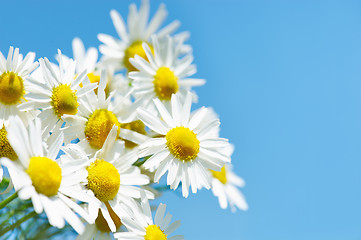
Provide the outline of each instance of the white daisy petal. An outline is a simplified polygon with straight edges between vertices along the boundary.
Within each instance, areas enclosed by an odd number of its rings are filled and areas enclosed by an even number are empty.
[[[159,99],[153,99],[153,101],[162,117],[165,122],[167,123],[168,127],[173,128],[176,126],[176,125],[173,120],[169,113],[164,106],[160,101]]]
[[[142,142],[141,148],[147,148],[157,146],[165,146],[166,142],[166,139],[162,138],[152,138],[150,139],[149,139],[143,143]]]
[[[80,97],[89,92],[97,88],[99,86],[95,83],[91,83],[93,84],[88,84],[84,86],[79,90],[77,92],[77,96]]]
[[[163,4],[161,4],[158,9],[154,16],[150,22],[148,26],[148,28],[146,32],[146,36],[147,38],[153,34],[153,33],[157,31],[160,26],[165,19],[167,15],[167,10],[166,12],[165,5]]]
[[[158,36],[161,38],[167,35],[169,35],[173,32],[180,26],[180,22],[178,21],[174,21],[165,27],[160,31],[159,30]]]
[[[12,59],[14,48],[11,46],[8,53],[6,64],[6,69],[10,70],[10,71],[14,70],[12,68]]]
[[[161,224],[158,226],[162,229],[164,229],[168,228],[169,223],[171,222],[172,216],[171,214],[167,213],[163,220],[162,224]]]
[[[190,114],[191,110],[192,100],[192,94],[189,92],[188,92],[185,99],[182,111],[181,120],[181,125],[183,126],[187,126],[188,124]]]
[[[139,108],[137,109],[138,117],[141,121],[142,121],[150,128],[158,133],[165,135],[167,133],[167,129],[159,119],[158,119],[147,111]]]
[[[123,19],[116,10],[111,10],[110,14],[115,28],[118,34],[123,41],[128,41],[128,36],[127,36],[125,24]]]
[[[53,143],[53,144],[49,146],[48,158],[49,157],[51,159],[56,159],[57,156],[63,143],[64,137],[63,133],[61,131],[59,134],[58,132],[56,139]],[[55,134],[54,132],[53,134]]]
[[[154,182],[158,183],[160,179],[165,173],[169,168],[169,166],[173,158],[173,156],[169,155],[168,156],[165,160],[161,162],[155,173],[154,178]]]
[[[49,220],[49,223],[54,226],[58,228],[63,228],[65,224],[64,218],[63,218],[62,214],[60,214],[64,209],[62,204],[60,204],[55,200],[51,200],[46,197],[42,195],[40,195],[40,198],[44,207],[44,210]]]
[[[155,215],[154,222],[156,225],[161,226],[163,222],[164,215],[166,210],[166,205],[161,203],[158,207],[158,208]]]
[[[167,149],[164,149],[164,150],[155,154],[148,159],[143,165],[144,167],[148,169],[151,168],[158,166],[162,161],[168,157],[170,153],[169,152]]]
[[[119,136],[134,143],[138,144],[138,145],[143,143],[149,139],[150,138],[142,134],[126,129],[122,128],[118,131],[120,132]]]
[[[180,221],[179,220],[174,222],[166,229],[165,229],[164,233],[167,235],[168,235],[175,231],[180,225]]]

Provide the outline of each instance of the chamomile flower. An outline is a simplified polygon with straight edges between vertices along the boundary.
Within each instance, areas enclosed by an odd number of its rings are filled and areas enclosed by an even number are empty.
[[[41,123],[39,118],[28,122],[28,129],[19,118],[11,118],[11,123],[7,129],[9,141],[19,158],[19,161],[12,161],[7,158],[1,158],[1,163],[8,168],[9,174],[20,199],[26,200],[31,198],[35,212],[39,214],[44,211],[48,218],[50,224],[56,227],[63,228],[66,220],[79,234],[83,232],[84,228],[83,224],[75,213],[70,209],[72,209],[89,222],[89,216],[82,208],[69,198],[70,197],[83,201],[90,202],[96,200],[78,191],[73,186],[73,181],[74,177],[72,169],[62,166],[56,158],[63,142],[63,133],[54,133],[48,140],[48,142],[44,142],[41,137],[42,133]]]
[[[158,37],[163,37],[175,31],[179,25],[179,21],[174,21],[159,31],[158,30],[165,19],[167,14],[167,12],[164,5],[162,3],[148,25],[149,9],[149,0],[142,0],[139,11],[138,12],[135,4],[131,4],[129,9],[128,22],[127,26],[122,18],[117,11],[113,10],[110,13],[114,26],[120,38],[120,40],[105,34],[99,34],[98,39],[104,44],[99,47],[100,52],[104,55],[104,60],[107,64],[114,65],[116,70],[126,68],[128,72],[136,70],[129,61],[129,58],[139,55],[145,59],[147,58],[141,43],[150,41],[150,36],[157,32]],[[178,35],[178,39],[183,39],[187,37],[187,33]]]
[[[145,106],[152,98],[158,98],[163,101],[170,101],[172,95],[178,92],[185,96],[190,89],[195,86],[200,86],[206,83],[204,79],[187,78],[196,72],[196,68],[194,64],[192,64],[193,58],[192,54],[186,54],[183,58],[179,59],[182,44],[176,43],[172,38],[166,37],[161,43],[158,37],[153,36],[154,52],[154,56],[148,44],[144,43],[142,45],[145,51],[148,61],[141,57],[136,55],[134,58],[130,58],[130,61],[138,70],[129,73],[129,78],[134,80],[132,84],[134,86],[133,93],[136,99],[140,98],[145,102]]]
[[[30,73],[36,69],[38,65],[38,62],[34,62],[35,57],[35,53],[30,52],[26,55],[24,59],[20,53],[19,55],[19,49],[17,48],[10,47],[7,58],[6,59],[0,51],[0,128],[4,125],[7,126],[9,117],[12,116],[18,116],[22,118],[26,121],[27,117],[27,113],[21,113],[17,108],[19,104],[25,101],[24,96],[28,90],[26,87],[26,81]]]
[[[133,198],[140,198],[140,188],[133,185],[144,185],[149,183],[149,178],[141,173],[139,169],[132,165],[137,159],[137,151],[130,151],[125,153],[124,148],[124,144],[121,140],[116,140],[117,134],[117,126],[113,126],[103,146],[90,161],[84,161],[87,157],[86,153],[76,144],[70,144],[62,149],[67,154],[61,157],[65,161],[69,162],[73,166],[77,165],[79,175],[83,176],[79,183],[82,187],[83,192],[91,196],[95,196],[99,201],[96,203],[89,204],[89,212],[92,220],[101,214],[102,214],[112,232],[116,231],[117,227],[116,221],[110,216],[113,210],[116,216],[121,217],[122,213],[119,203],[122,203],[128,206],[133,206],[135,202]],[[66,157],[70,155],[74,156],[77,155],[79,156],[71,159],[78,158],[78,162],[70,161]],[[152,193],[147,191],[148,197],[153,197]]]
[[[171,234],[180,226],[180,220],[176,221],[170,224],[172,215],[168,213],[164,216],[166,209],[166,205],[161,203],[158,207],[155,215],[154,222],[152,215],[149,203],[144,193],[142,193],[141,203],[137,207],[132,209],[128,209],[128,215],[122,218],[121,220],[129,232],[122,232],[114,233],[115,238],[119,240],[182,240],[185,238],[181,235],[177,235],[170,237],[168,236]]]
[[[244,196],[238,189],[237,187],[243,187],[245,184],[244,180],[236,175],[233,171],[233,167],[230,163],[224,165],[220,171],[216,171],[210,170],[212,177],[212,191],[214,195],[218,197],[219,203],[222,209],[226,209],[229,203],[232,212],[236,212],[236,207],[242,210],[247,210],[248,206]],[[228,146],[228,147],[224,148],[224,152],[229,156],[231,156],[234,150],[233,144]]]
[[[58,129],[62,126],[64,122],[61,117],[65,114],[74,115],[78,113],[79,107],[79,98],[96,88],[97,84],[88,84],[80,88],[81,83],[85,84],[86,72],[84,71],[76,77],[75,72],[75,62],[71,59],[65,67],[61,56],[59,59],[59,67],[54,69],[47,58],[43,59],[40,59],[40,67],[43,79],[29,79],[29,89],[32,91],[26,95],[28,101],[20,105],[19,110],[26,111],[30,109],[40,109],[43,111],[37,116],[42,120],[44,127],[45,125],[44,133],[47,134],[54,129]],[[61,55],[60,49],[58,50],[59,57]]]
[[[71,138],[77,137],[80,141],[79,143],[89,155],[94,155],[95,152],[101,149],[110,131],[114,125],[118,127],[118,135],[123,138],[138,144],[142,143],[149,138],[144,135],[122,127],[122,123],[128,123],[129,117],[135,110],[128,109],[131,107],[127,101],[112,101],[113,91],[107,99],[105,95],[106,75],[105,71],[103,71],[100,80],[98,90],[98,94],[96,94],[92,91],[85,95],[84,99],[80,99],[81,105],[80,104],[81,110],[78,115],[69,115],[65,114],[62,118],[71,125],[63,129],[66,137]]]
[[[167,183],[172,189],[176,189],[181,181],[183,196],[187,198],[190,185],[193,193],[196,193],[198,188],[205,187],[210,189],[210,179],[208,176],[208,169],[219,171],[226,162],[230,162],[230,158],[222,153],[221,149],[229,144],[227,139],[219,138],[209,134],[221,124],[218,119],[203,125],[203,122],[208,108],[203,108],[190,117],[192,98],[191,93],[188,92],[183,106],[180,103],[177,94],[173,94],[171,100],[171,113],[169,113],[159,99],[153,100],[159,112],[160,118],[155,116],[146,110],[141,108],[137,110],[139,119],[143,121],[149,128],[158,133],[161,137],[153,138],[140,145],[140,149],[139,157],[153,155],[142,165],[147,169],[155,170],[154,182],[158,182],[161,176],[168,172]]]

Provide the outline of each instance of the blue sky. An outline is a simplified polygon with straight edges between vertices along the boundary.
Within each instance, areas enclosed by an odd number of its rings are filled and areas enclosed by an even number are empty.
[[[220,116],[222,127],[221,136],[229,139],[236,147],[233,159],[236,173],[244,178],[247,184],[242,190],[250,206],[249,211],[232,214],[230,210],[221,210],[211,192],[204,190],[186,200],[171,192],[161,198],[175,218],[183,222],[178,232],[190,240],[209,239],[245,240],[282,239],[303,239],[352,240],[361,239],[361,41],[361,1],[266,1],[229,1],[184,1],[165,1],[169,13],[167,22],[178,18],[182,23],[180,30],[189,30],[198,72],[195,77],[207,79],[207,85],[196,89],[200,99],[198,107],[204,105],[213,107]],[[98,46],[97,33],[116,34],[109,16],[109,11],[114,8],[126,17],[130,1],[37,1],[0,1],[1,16],[0,27],[0,51],[6,54],[10,45],[19,47],[21,52],[35,51],[38,57],[53,58],[58,47],[67,55],[71,55],[71,40],[76,36],[82,38],[87,47]],[[152,14],[162,1],[151,1]]]

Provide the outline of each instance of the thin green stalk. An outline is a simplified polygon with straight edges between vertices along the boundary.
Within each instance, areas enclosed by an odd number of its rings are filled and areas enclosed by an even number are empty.
[[[0,231],[0,236],[2,236],[6,233],[18,227],[24,222],[33,217],[37,215],[38,214],[34,211],[33,211],[19,219],[18,221],[11,225],[7,227]]]
[[[12,201],[17,198],[18,194],[17,196],[17,192],[16,192],[4,200],[0,203],[0,209],[4,208],[6,205]]]

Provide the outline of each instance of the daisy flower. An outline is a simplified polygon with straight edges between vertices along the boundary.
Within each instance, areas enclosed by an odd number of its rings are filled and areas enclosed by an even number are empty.
[[[54,68],[47,58],[40,59],[40,68],[42,72],[42,79],[39,80],[30,78],[28,82],[30,91],[26,96],[28,101],[20,105],[19,108],[22,111],[26,111],[30,109],[40,109],[43,111],[38,115],[42,122],[45,128],[43,133],[47,134],[54,129],[58,129],[62,126],[64,122],[61,117],[65,114],[74,115],[78,113],[79,107],[79,98],[96,88],[97,84],[88,84],[80,88],[81,83],[85,84],[86,72],[84,71],[76,77],[75,72],[75,62],[71,59],[65,67],[61,56],[59,59],[59,68]],[[61,50],[57,50],[60,57],[61,55]]]
[[[86,202],[91,202],[96,200],[76,190],[73,186],[73,181],[74,177],[72,169],[62,166],[56,158],[63,141],[63,133],[53,133],[47,142],[43,142],[41,137],[42,133],[40,118],[28,122],[28,129],[18,117],[11,119],[11,123],[7,129],[9,141],[19,158],[19,161],[13,161],[7,158],[1,158],[1,163],[8,168],[9,174],[20,199],[26,200],[31,198],[35,212],[39,214],[44,210],[51,225],[59,228],[63,228],[66,220],[79,234],[83,232],[84,228],[83,224],[76,214],[70,209],[72,209],[89,222],[89,215],[78,205],[69,198],[69,197]]]
[[[130,62],[140,71],[134,71],[129,73],[129,78],[133,79],[132,86],[134,86],[133,93],[136,99],[141,98],[146,104],[150,102],[151,99],[158,98],[163,101],[170,101],[172,95],[178,92],[185,96],[190,89],[195,86],[200,86],[206,83],[204,79],[187,78],[197,72],[194,64],[192,64],[193,58],[192,54],[186,54],[183,58],[179,59],[182,44],[177,43],[170,37],[166,37],[161,43],[158,37],[153,36],[154,52],[154,56],[148,44],[143,43],[143,47],[148,61],[141,57],[136,55],[134,58],[130,58]]]
[[[106,74],[103,70],[98,89],[98,94],[96,94],[92,91],[85,95],[84,99],[80,100],[81,104],[80,105],[81,110],[78,115],[69,115],[65,113],[62,119],[71,125],[63,129],[66,137],[71,138],[77,137],[80,141],[79,143],[89,155],[94,155],[95,152],[101,149],[110,131],[114,125],[118,127],[118,134],[121,137],[137,144],[143,143],[148,138],[144,135],[128,129],[122,128],[121,129],[122,123],[127,123],[129,115],[136,111],[130,109],[127,101],[112,101],[113,91],[107,99],[105,93],[106,78]]]
[[[145,185],[149,183],[149,178],[141,173],[139,169],[132,165],[137,159],[137,151],[130,151],[124,154],[124,143],[118,139],[116,142],[117,132],[117,127],[113,126],[102,148],[89,161],[86,154],[78,144],[70,144],[62,149],[67,154],[60,157],[74,167],[78,169],[78,174],[84,177],[78,182],[82,187],[82,191],[90,196],[94,196],[98,199],[97,203],[93,203],[89,204],[89,212],[92,220],[102,215],[106,222],[113,233],[119,227],[116,222],[119,222],[115,216],[119,217],[123,215],[119,203],[123,203],[128,206],[133,206],[135,203],[134,198],[140,198],[140,188],[133,185]],[[153,194],[148,191],[147,193],[149,197],[153,197]],[[114,211],[114,217],[111,216],[111,211]],[[67,156],[73,156],[70,160]],[[78,159],[76,162],[71,159]]]
[[[158,137],[150,139],[140,146],[140,150],[139,157],[143,157],[153,155],[142,165],[147,169],[155,170],[154,182],[159,182],[160,177],[168,170],[167,183],[172,189],[176,189],[181,181],[183,196],[187,198],[190,185],[193,193],[196,193],[198,188],[205,187],[210,189],[210,179],[208,176],[208,169],[219,171],[226,162],[230,162],[230,157],[223,154],[220,150],[229,144],[227,139],[219,138],[208,134],[218,127],[220,123],[218,119],[204,125],[203,121],[208,108],[203,108],[190,117],[192,98],[191,93],[188,92],[183,106],[179,103],[178,94],[173,94],[171,100],[171,113],[169,113],[159,99],[153,100],[161,117],[156,117],[151,113],[141,108],[137,109],[139,119],[143,121],[149,128],[158,133],[162,137]]]
[[[14,116],[16,115],[22,118],[26,121],[26,113],[21,113],[17,108],[20,103],[25,102],[24,96],[28,90],[26,87],[26,81],[30,73],[36,69],[38,65],[38,62],[34,62],[35,57],[35,53],[30,52],[26,55],[24,59],[20,53],[19,55],[19,49],[17,48],[10,47],[7,58],[5,58],[0,51],[0,128],[4,125],[7,126],[8,120],[10,116]]]
[[[123,19],[116,10],[111,10],[110,14],[115,28],[120,38],[120,40],[105,34],[99,34],[98,39],[104,44],[99,47],[100,52],[104,55],[104,61],[108,64],[114,65],[116,70],[126,68],[128,72],[136,70],[129,61],[129,58],[138,55],[146,59],[146,56],[141,43],[150,41],[150,36],[157,32],[158,37],[163,37],[175,31],[180,24],[178,21],[174,21],[159,31],[158,30],[165,19],[167,14],[164,4],[161,4],[159,8],[151,20],[148,25],[149,9],[149,0],[142,0],[139,11],[138,12],[135,4],[131,4],[129,8],[128,24],[127,27]],[[178,35],[177,39],[185,39],[188,35],[188,33],[182,33]]]
[[[239,177],[233,172],[233,168],[232,164],[225,164],[220,171],[216,171],[210,170],[212,177],[212,191],[214,195],[218,197],[219,203],[222,209],[226,209],[229,203],[232,212],[236,212],[236,207],[242,210],[248,210],[248,205],[243,194],[239,191],[237,187],[244,187],[245,183],[243,179]],[[229,156],[231,156],[234,150],[234,146],[230,144],[228,147],[224,148],[224,152]]]
[[[166,205],[161,203],[158,207],[155,215],[154,222],[153,219],[149,203],[144,193],[142,193],[141,203],[137,207],[132,209],[128,209],[128,215],[122,218],[121,220],[129,232],[122,232],[114,233],[115,238],[119,240],[182,240],[185,238],[181,235],[178,235],[170,237],[168,235],[172,234],[180,225],[180,220],[176,221],[169,225],[171,221],[172,215],[168,213],[164,216],[166,209]]]

